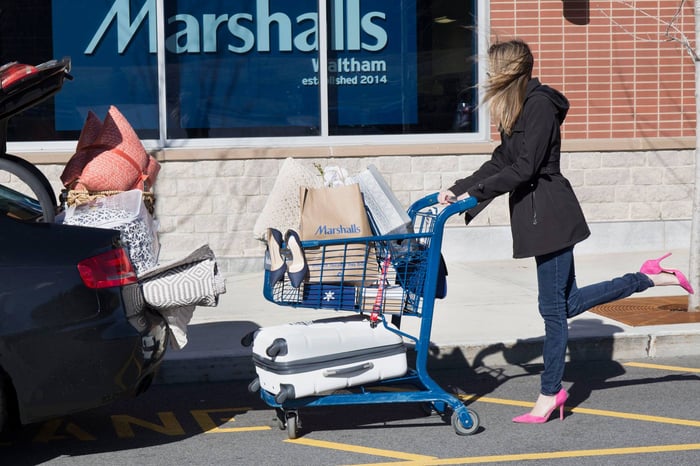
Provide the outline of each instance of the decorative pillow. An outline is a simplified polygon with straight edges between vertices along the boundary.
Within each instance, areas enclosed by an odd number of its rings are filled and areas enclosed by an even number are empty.
[[[76,152],[67,163],[60,177],[63,184],[66,188],[71,189],[80,176],[85,166],[97,152],[93,152],[85,151],[84,148],[95,142],[102,128],[102,122],[93,111],[89,111],[80,135],[76,148]]]
[[[149,156],[135,132],[124,116],[113,106],[111,106],[103,123],[100,133],[94,142],[81,149],[89,154],[85,156],[88,160],[78,180],[80,185],[89,191],[105,191],[112,190],[125,191],[143,185],[144,174],[149,161]]]
[[[305,187],[317,188],[323,186],[323,179],[319,172],[314,172],[293,158],[289,157],[282,164],[276,179],[260,214],[257,219],[253,228],[253,234],[256,239],[264,240],[267,228],[272,227],[284,232],[288,229],[299,230],[300,220],[300,188]]]
[[[160,169],[160,163],[146,152],[132,128],[116,107],[111,106],[104,123],[93,112],[89,111],[76,148],[76,152],[67,164],[60,178],[66,188],[73,190],[88,191],[122,191],[134,189],[149,191],[154,185]]]

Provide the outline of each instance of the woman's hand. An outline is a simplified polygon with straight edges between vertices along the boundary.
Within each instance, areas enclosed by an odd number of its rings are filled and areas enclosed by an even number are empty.
[[[456,202],[458,200],[456,196],[449,190],[445,190],[447,191],[440,192],[438,195],[438,202],[441,204],[448,204]]]

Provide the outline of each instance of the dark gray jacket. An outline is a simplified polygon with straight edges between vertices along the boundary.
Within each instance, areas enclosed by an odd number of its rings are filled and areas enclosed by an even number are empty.
[[[552,88],[542,84],[536,77],[528,82],[524,106],[510,136],[501,131],[501,143],[494,151],[491,158],[470,176],[456,181],[450,189],[457,197],[467,192],[481,203],[472,212],[477,212],[495,197],[505,193],[510,193],[509,201],[513,242],[513,257],[518,258],[544,255],[573,245],[587,238],[590,232],[578,201],[569,182],[560,172],[560,150],[561,142],[560,127],[569,109],[569,104],[565,96]]]

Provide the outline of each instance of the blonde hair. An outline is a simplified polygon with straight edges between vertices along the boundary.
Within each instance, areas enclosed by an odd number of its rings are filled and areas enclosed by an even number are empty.
[[[489,77],[485,86],[484,103],[489,102],[492,118],[506,134],[511,135],[514,124],[522,110],[524,102],[527,83],[531,79],[534,59],[529,47],[524,41],[518,39],[509,41],[496,43],[490,46],[488,51],[489,65]]]

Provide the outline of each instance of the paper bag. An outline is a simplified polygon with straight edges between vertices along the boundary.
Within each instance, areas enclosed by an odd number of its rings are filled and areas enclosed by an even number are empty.
[[[372,235],[361,192],[357,183],[335,187],[302,188],[300,195],[301,219],[301,240],[325,240],[367,237]],[[360,284],[367,278],[374,277],[378,268],[377,262],[371,242],[364,241],[356,243],[351,242],[314,248],[304,248],[309,270],[309,283],[347,283]]]
[[[310,188],[306,187],[301,189],[300,201],[301,211],[301,240],[309,240],[314,239],[318,240],[342,238],[371,236],[371,231],[361,192],[358,184],[352,184],[333,187]]]

